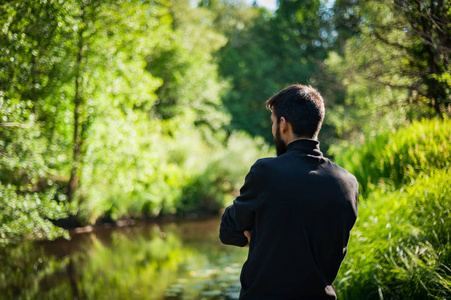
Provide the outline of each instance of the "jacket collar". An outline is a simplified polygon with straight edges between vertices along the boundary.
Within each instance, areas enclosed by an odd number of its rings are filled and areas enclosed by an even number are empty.
[[[294,141],[287,145],[287,153],[292,152],[296,152],[304,154],[309,156],[322,157],[323,155],[321,151],[320,150],[320,144],[317,140],[307,139],[299,139]]]

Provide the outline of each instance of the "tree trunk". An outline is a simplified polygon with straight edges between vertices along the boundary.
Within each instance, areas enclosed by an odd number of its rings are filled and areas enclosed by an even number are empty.
[[[75,194],[79,187],[80,178],[79,174],[82,158],[82,153],[83,137],[81,134],[81,113],[83,109],[84,103],[81,91],[83,83],[83,79],[81,75],[81,67],[83,56],[83,49],[84,45],[83,34],[85,30],[85,7],[82,6],[81,24],[78,33],[77,56],[76,60],[75,81],[74,111],[74,121],[73,144],[73,159],[70,179],[68,185],[68,198],[69,202],[74,201]]]

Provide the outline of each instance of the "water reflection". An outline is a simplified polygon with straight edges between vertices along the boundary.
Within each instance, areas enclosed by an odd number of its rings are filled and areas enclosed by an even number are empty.
[[[240,287],[239,282],[239,272],[247,254],[247,249],[223,246],[218,240],[218,230],[219,222],[217,218],[208,220],[160,224],[150,224],[127,228],[108,228],[98,229],[91,233],[74,235],[71,241],[58,241],[50,243],[32,244],[24,244],[6,249],[0,249],[0,298],[5,299],[238,299]]]

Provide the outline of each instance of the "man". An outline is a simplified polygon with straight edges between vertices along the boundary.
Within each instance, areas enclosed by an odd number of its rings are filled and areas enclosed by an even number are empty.
[[[267,106],[271,111],[272,129],[278,157],[261,159],[251,167],[239,195],[223,214],[220,227],[220,238],[223,243],[242,247],[249,245],[248,258],[243,267],[240,279],[242,287],[239,299],[337,299],[333,284],[341,263],[346,254],[349,237],[357,216],[358,184],[355,177],[323,156],[319,148],[318,135],[325,113],[324,103],[320,94],[312,86],[292,85],[279,92],[266,102]]]

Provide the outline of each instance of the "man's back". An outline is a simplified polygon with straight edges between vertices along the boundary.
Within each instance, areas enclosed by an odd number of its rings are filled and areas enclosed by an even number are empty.
[[[286,153],[276,158],[261,159],[252,166],[245,183],[233,205],[227,208],[222,218],[220,237],[225,244],[243,246],[248,243],[243,234],[244,229],[252,231],[248,260],[243,267],[241,278],[242,290],[240,299],[335,299],[336,295],[332,285],[346,252],[350,231],[355,222],[357,215],[358,184],[354,176],[323,157],[319,149],[319,142],[312,140],[300,139],[289,144]]]

